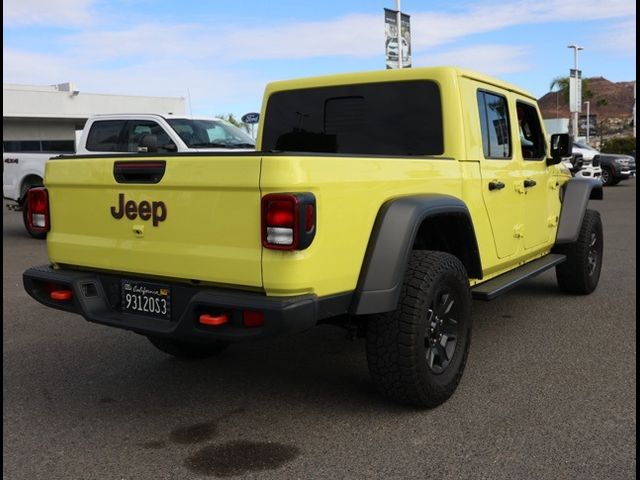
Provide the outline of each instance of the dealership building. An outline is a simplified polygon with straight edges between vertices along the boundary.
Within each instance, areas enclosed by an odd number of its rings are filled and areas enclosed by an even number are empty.
[[[45,152],[58,153],[75,151],[75,143],[88,117],[96,114],[127,113],[185,114],[185,99],[181,97],[166,97],[138,96],[86,93],[79,91],[71,82],[54,85],[42,86],[10,84],[3,84],[3,152]]]

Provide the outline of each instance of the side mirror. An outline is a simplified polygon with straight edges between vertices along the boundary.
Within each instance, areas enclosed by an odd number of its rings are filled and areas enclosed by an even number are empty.
[[[152,134],[146,134],[141,137],[139,144],[138,152],[143,153],[147,152],[150,153],[154,153],[158,151],[158,143],[157,136]]]
[[[571,138],[568,134],[564,133],[562,134],[553,134],[551,137],[551,158],[547,158],[547,165],[554,165],[560,163],[562,160],[562,158],[570,157],[572,153],[571,150]]]

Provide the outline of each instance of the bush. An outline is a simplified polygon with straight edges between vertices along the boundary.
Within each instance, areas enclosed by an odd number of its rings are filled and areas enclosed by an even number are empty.
[[[601,153],[610,153],[631,155],[635,157],[636,143],[635,137],[618,137],[614,138],[611,138],[603,141],[601,149]]]

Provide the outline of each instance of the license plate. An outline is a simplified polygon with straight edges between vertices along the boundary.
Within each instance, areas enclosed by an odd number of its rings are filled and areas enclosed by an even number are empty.
[[[129,313],[139,314],[163,319],[167,320],[170,319],[171,297],[170,287],[163,285],[137,281],[123,280],[121,282],[122,310]]]

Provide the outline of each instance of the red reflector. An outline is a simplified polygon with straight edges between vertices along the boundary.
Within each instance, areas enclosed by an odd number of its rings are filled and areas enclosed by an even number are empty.
[[[257,311],[243,311],[243,322],[245,327],[261,327],[264,323],[264,313]]]
[[[266,217],[267,226],[272,227],[292,227],[294,223],[294,217],[295,205],[293,201],[283,200],[271,200],[267,202]]]
[[[51,299],[58,301],[64,301],[69,300],[72,298],[73,294],[72,290],[55,290],[50,292],[50,295]]]
[[[305,231],[307,232],[311,232],[315,225],[315,209],[314,205],[310,204],[306,204],[306,212]]]
[[[206,325],[217,326],[225,324],[228,322],[228,316],[226,313],[218,315],[203,314],[199,316],[199,323]]]

